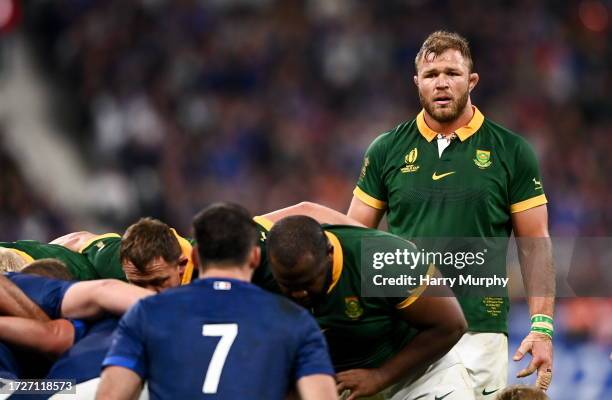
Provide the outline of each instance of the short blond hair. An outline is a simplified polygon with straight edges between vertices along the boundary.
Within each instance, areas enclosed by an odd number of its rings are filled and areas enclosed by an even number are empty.
[[[459,51],[467,63],[470,74],[474,67],[470,49],[467,39],[457,33],[444,31],[437,31],[430,34],[425,40],[415,58],[415,70],[418,71],[418,65],[421,60],[432,54],[436,56],[441,54],[447,50],[451,49]]]
[[[27,261],[21,257],[21,256],[7,248],[0,248],[0,273],[13,272],[20,272],[27,263]]]
[[[538,388],[530,386],[522,385],[515,385],[507,388],[502,391],[498,395],[495,400],[549,400],[548,396],[544,392]]]

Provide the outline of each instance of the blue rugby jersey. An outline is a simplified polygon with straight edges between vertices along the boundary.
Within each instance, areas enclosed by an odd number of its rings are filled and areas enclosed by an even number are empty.
[[[289,388],[301,377],[316,374],[334,375],[324,339],[316,323],[306,310],[279,296],[266,292],[250,283],[232,279],[208,278],[142,300],[129,310],[119,323],[109,352],[103,366],[120,366],[132,370],[148,382],[151,399],[179,398],[200,399],[284,399]]]

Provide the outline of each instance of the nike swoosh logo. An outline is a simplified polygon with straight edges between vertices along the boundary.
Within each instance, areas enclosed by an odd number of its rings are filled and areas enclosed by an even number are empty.
[[[435,400],[441,400],[448,396],[452,393],[454,392],[454,390],[440,397],[436,396],[435,395]]]
[[[499,390],[499,388],[496,389],[492,391],[487,391],[485,387],[482,392],[482,395],[485,396],[493,393]]]
[[[438,175],[437,174],[436,172],[433,173],[432,178],[434,180],[438,180],[450,175],[454,174],[455,172],[456,171],[452,171],[450,172],[449,172]]]

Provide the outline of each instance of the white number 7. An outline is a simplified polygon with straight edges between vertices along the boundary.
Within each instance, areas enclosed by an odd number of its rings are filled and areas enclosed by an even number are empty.
[[[213,394],[217,392],[220,376],[230,349],[238,333],[238,324],[204,324],[201,335],[206,336],[221,337],[216,347],[208,367],[203,384],[203,393],[208,394]]]

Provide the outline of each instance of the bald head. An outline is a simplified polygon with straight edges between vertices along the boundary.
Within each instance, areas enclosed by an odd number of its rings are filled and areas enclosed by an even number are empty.
[[[306,216],[291,216],[280,220],[273,226],[269,233],[267,243],[269,257],[274,260],[274,268],[280,272],[284,272],[288,273],[299,267],[307,267],[319,264],[325,259],[328,253],[328,243],[324,232],[319,223],[315,220]]]

